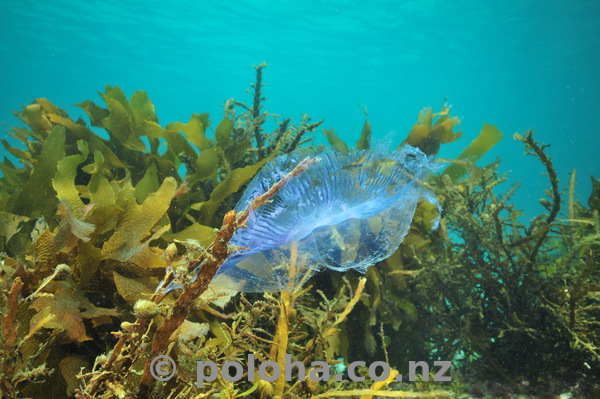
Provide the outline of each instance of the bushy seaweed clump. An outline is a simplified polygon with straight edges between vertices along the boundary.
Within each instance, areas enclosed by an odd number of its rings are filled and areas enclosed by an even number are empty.
[[[562,214],[558,180],[545,146],[537,143],[530,133],[517,137],[547,168],[550,186],[549,197],[541,201],[549,211],[526,224],[509,198],[513,190],[499,191],[507,178],[497,173],[498,162],[482,168],[472,165],[502,137],[496,128],[486,124],[478,138],[443,173],[427,181],[444,205],[440,231],[429,232],[430,222],[438,216],[435,205],[420,203],[408,235],[396,254],[368,270],[365,280],[356,274],[321,273],[304,287],[276,294],[237,295],[206,288],[231,249],[228,242],[250,212],[230,212],[245,185],[272,157],[311,144],[311,134],[320,124],[304,116],[298,124],[262,110],[262,64],[257,67],[251,107],[232,99],[224,104],[224,116],[210,138],[208,114],[194,114],[188,123],[175,122],[162,127],[146,94],[140,90],[127,99],[121,89],[108,86],[102,96],[104,107],[89,101],[78,104],[87,114],[93,127],[105,130],[102,138],[82,120],[72,121],[65,111],[40,98],[16,114],[28,127],[10,129],[8,133],[22,144],[16,146],[3,139],[3,145],[22,165],[5,158],[0,167],[4,176],[0,180],[0,284],[2,289],[1,396],[105,398],[184,397],[290,397],[379,396],[446,397],[467,390],[473,393],[498,392],[502,383],[511,391],[558,392],[579,383],[579,389],[591,391],[599,370],[598,255],[600,190],[595,189],[587,208],[575,201],[573,182]],[[221,366],[230,360],[244,361],[253,353],[259,363],[270,359],[283,367],[286,353],[309,366],[311,361],[322,361],[321,372],[355,361],[385,360],[404,372],[409,360],[454,360],[458,370],[452,387],[423,382],[410,385],[394,384],[395,372],[384,382],[320,381],[316,374],[302,382],[242,380],[232,383],[220,378],[196,387],[196,360],[211,360]],[[452,131],[458,123],[446,107],[438,114],[424,110],[405,141],[433,156],[442,144],[455,141],[461,134]],[[158,384],[149,373],[150,358],[167,353],[178,361],[177,378]],[[345,153],[351,149],[332,129],[324,132],[332,147]],[[371,126],[366,120],[357,149],[370,147]],[[261,207],[279,187],[275,186],[248,206]],[[162,288],[174,278],[181,289],[167,292]],[[282,179],[291,179],[302,172],[302,165]],[[198,279],[188,279],[201,263]],[[294,274],[294,258],[287,267]],[[456,382],[473,380],[463,387]]]
[[[242,358],[253,352],[259,361],[278,360],[289,350],[303,360],[317,359],[335,364],[333,353],[340,326],[360,297],[364,282],[352,294],[349,284],[339,291],[339,298],[316,301],[308,289],[262,297],[252,303],[242,297],[220,311],[230,293],[205,292],[209,282],[229,251],[228,240],[249,214],[228,212],[238,200],[240,190],[267,161],[310,141],[309,133],[321,124],[304,116],[297,124],[262,110],[262,65],[258,65],[252,107],[231,99],[224,105],[224,116],[214,131],[214,140],[206,133],[210,123],[207,114],[194,114],[188,123],[177,122],[161,127],[146,93],[139,91],[127,99],[121,89],[108,86],[102,96],[104,107],[89,101],[78,104],[89,116],[92,128],[83,120],[73,121],[66,112],[42,98],[15,114],[28,126],[7,131],[20,145],[3,140],[4,148],[20,161],[20,166],[5,158],[0,165],[3,175],[0,181],[1,252],[2,326],[0,391],[3,397],[31,397],[60,398],[75,394],[79,397],[188,397],[193,394],[221,392],[221,397],[237,397],[259,392],[264,398],[291,388],[283,379],[276,382],[243,380],[235,385],[219,378],[201,389],[195,386],[195,361],[203,359],[222,365],[228,360]],[[148,372],[151,355],[169,353],[179,363],[178,378],[167,384],[156,384]],[[311,396],[341,389],[345,384],[335,382],[335,388],[311,379],[292,388],[296,395]],[[171,278],[175,270],[181,289],[166,293],[160,288]],[[364,392],[380,392],[390,381],[373,386]],[[193,282],[189,278],[200,263],[203,270]],[[264,194],[250,206],[258,207],[270,197]],[[101,137],[92,126],[105,131]]]
[[[472,162],[499,139],[499,133],[493,126],[485,125],[480,135],[453,164],[429,181],[444,208],[440,231],[429,233],[420,220],[428,215],[427,203],[416,215],[411,232],[396,254],[368,271],[367,297],[363,298],[364,307],[359,306],[353,314],[357,320],[369,319],[368,327],[351,330],[347,339],[351,342],[363,340],[367,354],[379,358],[388,354],[401,366],[413,359],[453,359],[457,371],[456,376],[463,375],[462,381],[470,381],[467,390],[477,395],[487,393],[495,396],[517,392],[529,394],[558,394],[571,390],[577,395],[597,396],[600,366],[600,246],[599,191],[596,183],[586,207],[575,200],[575,171],[568,189],[568,194],[561,193],[557,174],[547,153],[548,146],[534,141],[532,131],[513,137],[523,143],[528,155],[536,156],[546,170],[549,186],[546,197],[539,200],[548,212],[523,223],[525,217],[509,199],[518,187],[502,188],[509,178],[498,173],[499,160],[485,167],[475,167]],[[350,357],[365,357],[363,351],[349,346]],[[430,117],[425,117],[425,124],[416,123],[417,130],[429,125]],[[437,125],[446,122],[443,112]]]
[[[479,379],[509,385],[509,389],[530,393],[560,393],[577,384],[580,390],[578,395],[597,396],[600,373],[600,298],[598,289],[600,281],[600,245],[598,207],[586,208],[575,200],[575,171],[567,195],[561,195],[556,172],[546,151],[548,146],[535,142],[531,131],[514,137],[523,143],[528,154],[537,157],[547,172],[549,189],[540,202],[548,211],[524,223],[524,216],[509,199],[516,186],[502,192],[499,187],[508,180],[497,172],[498,162],[481,169],[472,169],[467,178],[456,182],[452,174],[444,173],[432,183],[446,206],[444,228],[427,249],[435,249],[436,259],[431,252],[412,265],[428,273],[420,273],[422,280],[413,282],[423,304],[436,308],[429,314],[433,345],[441,354],[457,356],[457,349],[462,356],[461,364],[467,364],[464,370]],[[597,193],[592,193],[589,203],[594,204]],[[492,384],[498,394],[503,391],[497,385]]]

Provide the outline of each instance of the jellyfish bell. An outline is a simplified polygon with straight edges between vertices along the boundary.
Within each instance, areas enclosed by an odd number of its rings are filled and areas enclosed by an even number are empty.
[[[319,157],[320,161],[292,179],[275,194],[268,203],[253,211],[244,227],[237,230],[230,242],[238,248],[245,248],[232,253],[219,269],[211,285],[247,292],[279,291],[298,287],[314,272],[327,268],[340,271],[355,269],[363,273],[370,266],[388,257],[395,252],[407,233],[419,201],[424,199],[440,207],[433,194],[423,187],[423,180],[429,170],[434,169],[433,159],[416,148],[407,145],[399,151],[388,153],[365,150],[344,154],[332,150],[310,155],[305,148],[276,158],[261,169],[251,182],[235,208],[238,212],[243,211],[251,200],[264,193],[308,155]]]

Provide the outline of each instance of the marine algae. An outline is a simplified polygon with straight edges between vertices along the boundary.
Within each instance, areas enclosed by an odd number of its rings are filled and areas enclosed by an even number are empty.
[[[562,192],[546,146],[535,141],[531,132],[517,137],[547,171],[550,195],[540,201],[548,211],[525,225],[510,197],[515,188],[501,190],[509,178],[498,173],[499,161],[479,168],[473,164],[500,139],[496,127],[485,125],[480,136],[443,173],[424,182],[441,199],[444,210],[438,232],[428,230],[439,211],[424,200],[418,205],[411,228],[399,251],[366,272],[366,279],[350,273],[322,272],[296,289],[282,292],[237,295],[208,285],[220,264],[234,248],[226,244],[250,213],[230,213],[242,190],[266,161],[312,143],[311,135],[322,123],[303,115],[298,123],[264,111],[263,64],[257,66],[251,105],[230,98],[212,136],[208,114],[193,114],[188,123],[174,122],[161,127],[148,95],[140,90],[128,98],[120,88],[107,86],[101,96],[104,106],[88,101],[79,104],[94,127],[106,130],[106,139],[95,134],[83,120],[73,121],[64,110],[41,98],[14,114],[29,127],[8,129],[17,146],[4,139],[1,144],[19,163],[5,158],[0,165],[0,250],[4,252],[0,266],[2,320],[0,352],[0,391],[3,397],[87,398],[234,397],[447,397],[465,394],[558,393],[571,389],[572,393],[593,396],[600,357],[598,326],[598,259],[600,228],[595,189],[586,207],[575,200],[574,180],[570,187],[568,216],[561,215]],[[261,380],[229,382],[219,378],[196,387],[196,360],[211,360],[221,367],[231,359],[245,363],[249,353],[259,362],[273,361],[283,368],[285,354],[307,366],[306,381]],[[446,105],[439,114],[425,108],[404,142],[432,155],[462,135],[453,131],[458,122]],[[452,360],[459,371],[451,385],[430,382],[395,383],[394,376],[412,360]],[[322,381],[318,376],[357,359],[368,362],[384,359],[397,368],[387,380],[378,382]],[[178,362],[177,379],[157,384],[149,374],[149,359],[158,354],[169,354]],[[332,129],[325,131],[332,147],[345,153],[351,149]],[[357,149],[370,148],[371,125],[366,117]],[[249,207],[262,206],[268,195]]]
[[[435,155],[439,150],[441,144],[453,142],[462,136],[462,131],[457,132],[453,132],[454,127],[458,125],[460,121],[457,117],[453,117],[449,115],[450,107],[445,104],[443,108],[439,113],[434,113],[432,108],[425,108],[420,113],[417,121],[401,145],[408,144],[418,148],[428,155]]]

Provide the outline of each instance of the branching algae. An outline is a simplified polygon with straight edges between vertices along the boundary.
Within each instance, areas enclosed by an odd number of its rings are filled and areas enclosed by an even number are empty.
[[[492,125],[485,125],[477,139],[441,173],[426,175],[441,145],[458,140],[457,121],[445,106],[439,114],[425,108],[397,152],[388,154],[370,150],[371,125],[367,119],[355,150],[331,129],[323,131],[334,151],[313,147],[312,136],[323,121],[312,122],[305,114],[298,122],[264,111],[262,84],[265,63],[257,66],[251,106],[231,98],[224,105],[224,115],[211,134],[208,114],[194,114],[187,123],[160,124],[147,94],[138,90],[128,99],[120,88],[107,86],[101,96],[104,104],[80,103],[92,127],[42,98],[15,114],[28,127],[8,129],[12,140],[1,140],[10,157],[0,162],[0,249],[3,253],[0,274],[2,317],[0,352],[0,391],[3,397],[62,398],[169,398],[440,397],[510,393],[596,395],[600,355],[598,288],[599,198],[596,184],[587,207],[576,201],[574,178],[564,199],[546,146],[536,142],[531,133],[516,137],[545,167],[549,180],[549,195],[541,201],[548,211],[527,223],[510,199],[514,188],[501,190],[507,177],[497,172],[498,162],[479,168],[473,164],[502,137]],[[246,364],[250,353],[258,363],[273,361],[284,371],[286,354],[307,367],[306,379],[248,378],[248,369],[237,383],[218,377],[197,387],[196,361],[212,361],[221,368],[230,360]],[[417,383],[395,382],[410,360],[454,360],[453,384],[430,382],[426,371]],[[349,361],[384,360],[396,368],[384,381],[323,380],[323,374],[344,371]],[[149,372],[153,357],[167,354],[178,364],[174,379],[158,383]],[[430,230],[440,215],[431,190],[443,207],[439,230]],[[356,268],[363,272],[371,262],[379,262],[363,274],[328,270]],[[230,278],[226,284],[216,284],[220,278]]]

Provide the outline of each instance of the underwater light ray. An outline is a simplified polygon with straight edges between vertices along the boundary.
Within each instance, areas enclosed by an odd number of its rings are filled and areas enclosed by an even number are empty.
[[[392,153],[375,152],[367,150],[344,154],[332,151],[318,153],[319,162],[313,164],[300,175],[291,180],[272,197],[270,202],[251,212],[244,227],[235,232],[230,244],[247,249],[232,253],[220,268],[213,282],[217,287],[249,292],[277,291],[294,288],[306,280],[307,274],[327,268],[342,271],[353,269],[363,272],[370,266],[390,256],[398,247],[407,233],[419,200],[426,200],[440,207],[435,196],[422,186],[426,172],[435,168],[434,161],[418,149],[407,145],[400,150]],[[274,159],[262,168],[249,185],[235,208],[237,212],[243,211],[249,202],[263,194],[309,154],[306,149],[301,149]],[[292,255],[295,260],[294,272],[290,273]],[[297,254],[292,254],[292,241],[297,247]]]

